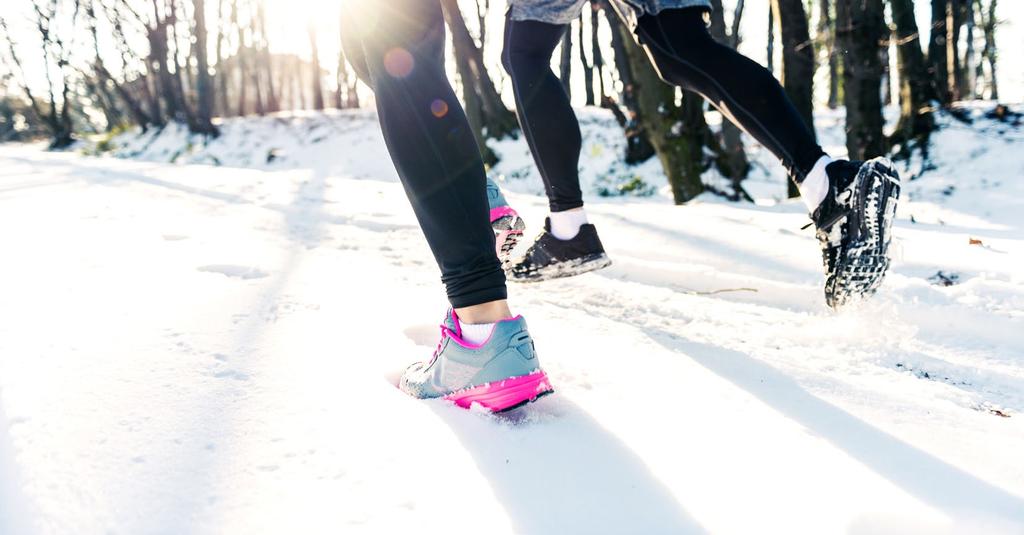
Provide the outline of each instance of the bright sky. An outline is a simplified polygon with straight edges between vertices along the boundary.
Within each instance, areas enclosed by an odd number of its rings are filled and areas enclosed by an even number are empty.
[[[295,53],[307,59],[311,53],[305,27],[311,22],[317,26],[321,61],[325,69],[334,70],[339,49],[338,28],[341,6],[347,1],[366,1],[360,0],[267,0],[267,18],[271,47],[276,52]],[[998,16],[1004,23],[998,33],[1000,52],[1000,85],[1003,101],[1024,102],[1024,31],[1024,3],[1019,0],[1005,0],[1000,2]],[[35,58],[38,54],[38,42],[30,17],[30,0],[3,0],[0,4],[0,15],[8,20],[19,46],[19,50],[35,86],[42,87],[44,79],[40,64]],[[747,1],[741,32],[744,40],[740,51],[764,64],[768,10],[766,1]],[[500,67],[501,29],[506,0],[490,0],[491,8],[487,49],[487,57],[493,77],[505,76]],[[919,24],[926,43],[929,27],[929,2],[918,0],[917,5]],[[582,104],[582,74],[576,69],[573,82],[575,104]],[[460,0],[471,27],[475,27],[475,0]],[[214,24],[217,0],[207,0],[210,24]],[[724,0],[728,20],[736,0]],[[81,35],[84,45],[79,50],[90,50],[87,36]]]

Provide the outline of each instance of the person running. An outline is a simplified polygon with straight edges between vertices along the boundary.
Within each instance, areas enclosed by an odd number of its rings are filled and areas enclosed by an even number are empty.
[[[766,68],[714,40],[708,30],[711,5],[708,0],[609,0],[620,17],[630,28],[663,81],[702,95],[726,117],[771,151],[784,165],[806,204],[822,249],[826,275],[825,292],[827,304],[836,309],[854,298],[875,293],[889,266],[890,231],[900,190],[900,179],[891,162],[881,157],[863,163],[831,159],[821,148],[776,79]],[[565,33],[568,24],[579,15],[586,0],[510,0],[504,34],[503,65],[511,76],[518,118],[546,188],[550,211],[543,231],[508,271],[513,280],[528,282],[580,274],[611,264],[593,225],[587,221],[577,170],[582,140],[579,125],[562,85],[551,69],[551,55]]]
[[[451,306],[441,326],[441,338],[431,359],[408,367],[398,387],[416,398],[446,398],[465,408],[475,403],[491,411],[509,410],[553,391],[547,376],[541,368],[524,317],[512,315],[508,303],[505,277],[498,254],[505,244],[496,242],[495,232],[506,232],[503,240],[517,228],[521,234],[521,222],[500,195],[488,190],[484,166],[465,114],[446,76],[444,62],[445,29],[439,0],[354,1],[343,9],[342,28],[344,50],[357,74],[375,91],[378,114],[386,145],[422,230],[439,267]]]

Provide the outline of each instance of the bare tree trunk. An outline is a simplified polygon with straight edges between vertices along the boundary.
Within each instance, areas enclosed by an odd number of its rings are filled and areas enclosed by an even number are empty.
[[[357,92],[358,76],[351,72],[348,67],[343,45],[340,47],[339,68],[339,92],[344,90],[345,94],[344,104],[340,107],[351,108],[358,108],[360,105]],[[342,36],[340,42],[344,43],[344,36]],[[489,3],[489,0],[484,1]],[[344,87],[341,86],[343,82]]]
[[[99,76],[101,81],[109,81],[112,85],[115,92],[128,109],[131,116],[135,123],[145,132],[151,123],[151,119],[143,109],[139,101],[128,91],[124,85],[116,81],[101,63],[97,63],[95,67]]]
[[[154,126],[163,127],[165,123],[160,107],[160,103],[151,89],[152,77],[147,58],[139,57],[133,53],[124,31],[124,22],[130,20],[123,14],[124,6],[117,3],[110,5],[102,4],[107,12],[107,17],[112,26],[113,36],[118,53],[115,57],[120,60],[117,70],[121,72],[125,80],[125,84],[115,84],[115,89],[118,94],[132,109],[133,116],[138,121],[144,116],[147,123]],[[141,71],[128,87],[128,79],[129,65],[134,60],[146,66],[146,70]],[[148,29],[145,23],[133,10],[132,14],[139,24]]]
[[[882,155],[885,151],[881,98],[881,72],[879,48],[885,40],[886,29],[883,16],[882,0],[837,0],[837,41],[843,53],[844,67],[844,100],[846,107],[847,148],[851,159],[862,160]]]
[[[218,0],[217,9],[217,21],[216,34],[214,38],[215,46],[214,60],[216,63],[215,73],[212,81],[214,88],[214,113],[223,117],[227,115],[226,82],[227,71],[224,62],[224,39],[226,31],[224,11],[224,4],[225,0]]]
[[[783,47],[782,81],[786,92],[810,130],[814,133],[813,106],[813,79],[815,64],[812,42],[810,38],[806,14],[801,0],[772,0],[773,11],[776,15],[776,24],[780,30]]]
[[[831,12],[832,0],[819,0],[819,19],[818,32],[823,38],[826,57],[828,58],[829,85],[828,108],[835,110],[838,106],[840,78],[839,77],[839,57],[836,53],[835,48],[835,31],[834,24]]]
[[[212,123],[212,117],[214,102],[214,94],[212,81],[210,75],[207,54],[207,32],[205,14],[205,0],[193,0],[195,23],[195,52],[197,69],[196,80],[197,106],[194,133],[216,136],[219,135],[219,131]]]
[[[584,26],[584,15],[582,11],[578,20],[579,26],[578,31],[579,51],[579,55],[584,74],[586,99],[585,106],[594,106],[596,102],[593,84],[594,82],[594,65],[588,61],[586,53]]]
[[[730,32],[731,46],[733,49],[737,49],[741,42],[740,27],[744,10],[744,0],[736,0],[734,11],[734,15]]]
[[[261,37],[258,31],[259,24],[258,13],[253,11],[253,2],[248,3],[248,33],[250,40],[249,46],[245,50],[246,62],[253,91],[254,112],[259,116],[265,115],[267,111],[266,102],[264,98],[262,79],[263,69],[261,65],[261,56],[260,47]]]
[[[259,0],[257,15],[260,38],[260,57],[262,62],[261,71],[266,82],[267,90],[267,111],[272,113],[280,110],[279,98],[275,87],[273,75],[273,59],[269,49],[269,45],[266,27],[266,0]]]
[[[263,88],[261,82],[261,70],[257,51],[253,48],[249,48],[248,53],[249,57],[252,61],[248,64],[249,68],[250,77],[254,95],[254,111],[258,116],[262,116],[266,114],[265,102],[263,96]]]
[[[956,102],[963,98],[962,88],[963,84],[959,48],[960,27],[962,23],[961,8],[961,0],[948,0],[946,28],[947,34],[946,42],[947,46],[947,63],[948,79],[947,84],[950,89],[951,99]]]
[[[293,63],[294,69],[294,76],[293,80],[294,84],[293,88],[297,99],[297,109],[307,109],[304,89],[305,85],[303,82],[303,64],[296,56]]]
[[[815,67],[814,52],[809,33],[808,22],[802,0],[772,0],[772,7],[781,36],[783,48],[782,80],[785,91],[812,134],[815,134],[813,111],[813,79]],[[799,196],[797,185],[792,181],[788,181],[788,194],[790,198]]]
[[[150,47],[150,60],[151,70],[156,72],[158,84],[158,93],[162,98],[167,115],[173,120],[184,123],[186,118],[183,107],[178,98],[178,91],[174,79],[174,75],[169,71],[168,58],[169,51],[167,47],[168,39],[167,29],[172,19],[158,19],[149,30],[148,35]]]
[[[634,41],[628,28],[616,19],[614,31],[619,32],[624,42],[624,50],[637,96],[637,120],[647,133],[666,174],[676,203],[681,204],[694,198],[705,190],[700,176],[704,170],[703,155],[704,140],[710,137],[703,115],[703,102],[700,96],[684,91],[683,106],[677,106],[675,102],[676,88],[663,82],[652,66],[646,54]]]
[[[341,109],[346,108],[345,89],[348,83],[347,61],[343,46],[339,50],[336,77],[336,89],[334,95],[334,104],[336,108]]]
[[[599,30],[599,20],[600,4],[592,2],[590,14],[591,34],[591,51],[593,59],[593,65],[596,71],[598,86],[598,103],[603,106],[606,98],[606,89],[604,83],[604,68],[605,64],[598,34]],[[580,47],[583,48],[583,40],[581,35]]]
[[[899,67],[901,116],[895,131],[889,142],[893,145],[900,145],[902,156],[909,156],[911,142],[917,145],[926,156],[929,137],[935,126],[931,103],[936,97],[927,69],[925,58],[923,53],[912,0],[890,0],[898,47],[898,63]]]
[[[309,25],[309,46],[312,50],[312,84],[310,84],[313,94],[313,110],[324,110],[324,86],[322,82],[321,69],[319,65],[319,48],[316,44],[316,28],[310,20]]]
[[[486,144],[488,131],[487,116],[484,107],[483,99],[476,81],[477,73],[474,64],[476,57],[473,51],[479,51],[466,25],[463,16],[456,0],[446,0],[442,2],[447,23],[452,32],[453,50],[460,81],[465,112],[480,153],[486,165],[492,165],[498,162],[497,154]]]
[[[93,67],[98,79],[97,87],[105,94],[107,99],[113,102],[114,98],[106,88],[106,84],[110,84],[114,92],[128,109],[133,121],[145,132],[149,128],[150,120],[139,102],[124,86],[114,79],[104,63],[101,55],[98,32],[96,23],[97,19],[94,2],[90,1],[86,6],[86,15],[88,19],[89,31],[93,40],[93,50],[95,57]]]
[[[238,80],[237,111],[237,116],[245,116],[246,113],[247,79],[245,52],[244,28],[239,19],[238,14],[238,0],[231,1],[232,6],[231,19],[231,23],[235,26],[237,34],[237,50],[235,55],[236,69],[238,73],[237,80]]]
[[[349,77],[349,82],[346,90],[347,98],[347,106],[350,108],[360,108],[360,101],[358,91],[358,85],[359,81],[357,76],[353,75]]]
[[[293,98],[291,88],[291,57],[284,57],[278,63],[278,76],[276,86],[279,91],[278,97],[279,101],[280,109],[289,110],[295,109],[293,103]]]
[[[177,0],[169,0],[171,11],[174,15],[174,22],[168,26],[168,45],[169,53],[174,70],[174,76],[181,95],[181,100],[186,104],[185,109],[189,110],[188,103],[189,94],[186,90],[191,88],[190,71],[189,63],[193,55],[193,42],[190,38],[191,31],[182,31],[177,25],[183,21],[188,25],[189,19],[184,10]],[[187,41],[189,50],[182,51],[182,40]]]
[[[144,94],[144,100],[148,103],[150,110],[150,115],[155,125],[161,128],[166,125],[166,122],[158,95],[158,83],[154,76],[147,76],[142,80],[141,89]]]
[[[639,120],[639,107],[636,87],[632,73],[627,47],[636,46],[632,41],[632,37],[619,30],[621,22],[606,0],[601,0],[600,3],[611,29],[611,41],[614,54],[615,71],[618,75],[623,87],[621,98],[629,116],[623,113],[610,97],[603,105],[612,109],[624,130],[627,143],[624,158],[625,163],[632,165],[646,161],[656,154],[648,134]]]
[[[974,0],[965,0],[965,22],[967,29],[966,49],[963,67],[964,88],[963,95],[967,98],[972,99],[976,97],[977,82],[975,66],[975,23]]]
[[[123,124],[123,115],[120,109],[117,105],[117,101],[107,86],[107,80],[96,73],[96,76],[90,76],[88,72],[80,72],[85,92],[95,106],[99,107],[104,116],[104,120],[106,124],[105,131],[110,132],[114,130]]]
[[[187,63],[190,55],[185,56],[186,65],[181,63],[182,57],[180,48],[178,23],[183,20],[188,21],[177,0],[168,0],[168,10],[170,14],[167,26],[167,34],[168,38],[167,47],[169,60],[174,65],[174,72],[169,74],[173,90],[171,97],[176,100],[181,116],[178,120],[188,126],[191,133],[198,130],[194,114],[189,101],[187,89],[189,76]]]
[[[482,101],[475,88],[473,80],[473,71],[466,53],[462,47],[455,45],[454,54],[462,90],[463,106],[475,140],[484,163],[489,166],[493,165],[499,161],[496,153],[487,145],[485,134],[486,129]],[[450,26],[455,16],[461,17],[461,13],[457,15],[446,8],[445,12]],[[443,108],[436,113],[448,113]]]
[[[22,62],[19,57],[5,20],[0,16],[0,30],[2,30],[6,40],[9,56],[20,74],[20,84],[25,95],[34,114],[38,120],[46,125],[55,136],[54,126],[39,105],[32,91],[31,86],[28,82]],[[48,61],[44,50],[43,61]]]
[[[989,65],[989,77],[988,81],[989,91],[989,98],[993,100],[999,100],[999,92],[997,76],[997,49],[995,36],[997,20],[996,19],[996,11],[998,0],[989,0],[988,13],[981,9],[981,0],[978,0],[978,10],[982,15],[984,38],[985,36],[985,45],[982,55]]]
[[[749,173],[750,165],[742,143],[741,130],[733,123],[723,117],[721,133],[719,143],[722,149],[716,163],[720,172],[731,181],[733,190],[732,198],[739,198],[742,190],[741,182]],[[715,40],[728,46],[735,41],[726,32],[724,13],[721,0],[711,0],[712,8],[710,31]],[[737,7],[742,10],[742,4]]]
[[[14,44],[5,21],[0,17],[0,28],[6,37],[9,54],[21,77],[21,84],[35,116],[49,130],[51,137],[50,149],[63,149],[73,143],[73,126],[70,114],[70,81],[66,69],[69,65],[70,49],[62,34],[53,30],[55,21],[67,16],[56,1],[47,5],[36,3],[32,5],[36,16],[35,23],[42,42],[41,55],[42,67],[47,85],[48,110],[44,111],[37,103],[30,89],[23,65],[16,52]],[[80,4],[75,2],[70,19],[72,28],[68,35],[74,35],[75,27],[79,16]],[[57,103],[58,91],[62,102]]]
[[[501,139],[515,134],[518,129],[518,122],[513,112],[506,107],[500,96],[486,67],[482,45],[478,46],[469,31],[456,0],[442,0],[447,24],[451,30],[453,45],[457,66],[461,65],[460,76],[465,90],[472,91],[475,95],[471,98],[479,103],[480,109],[479,123],[471,123],[475,130],[480,130],[481,134],[486,133],[486,138]]]
[[[934,89],[940,103],[944,105],[951,104],[951,94],[949,88],[949,78],[947,38],[947,6],[950,0],[931,0],[931,31],[928,50],[928,69],[931,76]]]

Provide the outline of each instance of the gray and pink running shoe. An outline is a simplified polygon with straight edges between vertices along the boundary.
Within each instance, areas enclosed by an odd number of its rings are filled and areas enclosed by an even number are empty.
[[[458,407],[469,408],[476,404],[491,412],[507,411],[529,403],[554,391],[546,374],[541,368],[525,320],[519,316],[496,323],[488,340],[478,345],[470,344],[461,337],[461,325],[455,311],[450,309],[441,327],[441,337],[433,356],[428,362],[415,363],[406,370],[400,381],[400,389],[414,397],[423,399],[440,398],[454,402]]]
[[[496,253],[503,266],[507,268],[511,259],[511,254],[525,230],[525,223],[515,210],[510,207],[498,185],[488,176],[487,181],[487,191],[491,225],[495,235]]]

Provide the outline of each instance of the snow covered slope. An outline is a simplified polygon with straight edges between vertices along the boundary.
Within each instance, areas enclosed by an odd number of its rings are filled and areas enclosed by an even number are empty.
[[[445,302],[434,265],[368,114],[234,122],[238,131],[202,148],[160,137],[118,150],[140,161],[48,153],[31,146],[0,147],[0,531],[80,534],[219,533],[1019,533],[1024,531],[1024,293],[1024,145],[1018,132],[996,133],[997,124],[952,125],[936,139],[935,168],[909,184],[898,227],[899,259],[877,299],[836,315],[823,307],[819,254],[798,203],[729,204],[710,197],[676,208],[660,193],[647,197],[591,197],[589,208],[615,264],[609,269],[569,280],[511,288],[513,307],[526,316],[557,393],[509,415],[489,416],[407,398],[392,385],[405,365],[432,352]],[[535,231],[547,205],[509,143],[499,172]],[[594,127],[584,152],[598,158],[617,141]],[[759,152],[761,190],[781,188],[777,172]],[[642,171],[644,181],[659,189],[657,169]],[[591,194],[599,190],[598,172],[587,172]],[[829,129],[821,135],[829,145],[839,136]],[[607,119],[588,114],[588,125]]]

